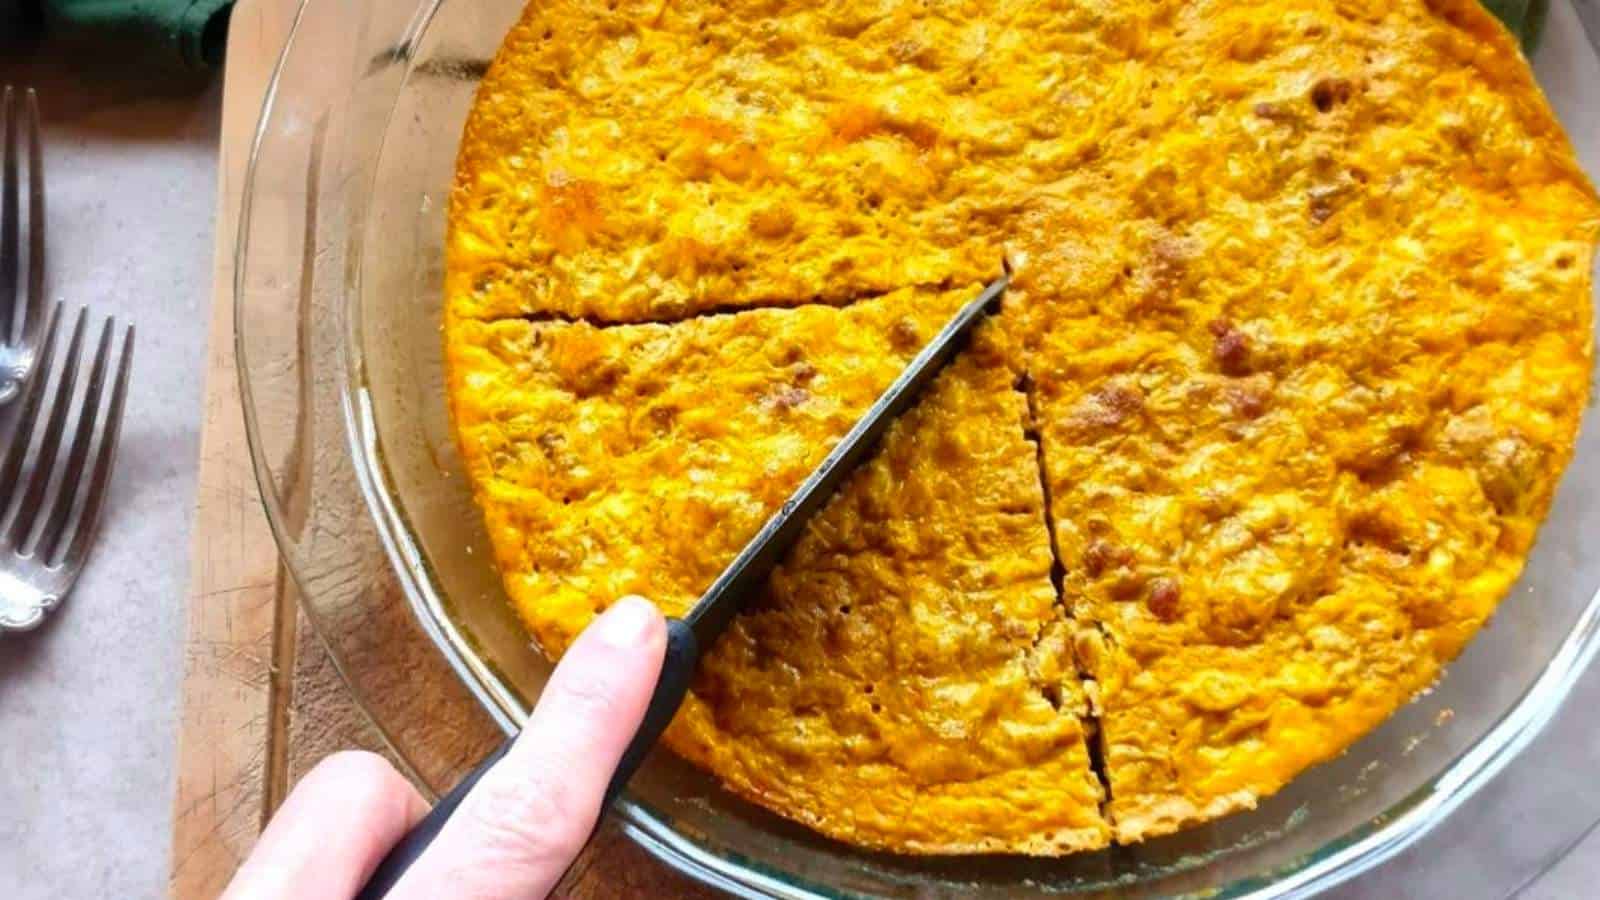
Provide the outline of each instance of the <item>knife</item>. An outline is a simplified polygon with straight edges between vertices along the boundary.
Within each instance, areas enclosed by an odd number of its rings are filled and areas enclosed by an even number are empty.
[[[770,575],[808,525],[848,476],[871,455],[880,439],[896,419],[915,404],[922,390],[963,349],[974,326],[997,310],[1010,278],[1004,274],[961,308],[903,370],[684,615],[667,619],[667,644],[661,672],[642,722],[623,754],[605,794],[602,812],[610,807],[681,706],[702,650],[713,645],[746,602],[760,592]],[[438,834],[476,782],[511,747],[515,735],[469,773],[387,854],[356,898],[360,900],[380,900]]]

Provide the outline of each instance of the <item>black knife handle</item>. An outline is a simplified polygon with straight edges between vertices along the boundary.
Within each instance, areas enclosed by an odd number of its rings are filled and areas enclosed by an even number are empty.
[[[687,693],[699,660],[700,650],[695,633],[687,622],[674,616],[666,619],[667,641],[660,675],[641,724],[622,755],[604,796],[602,814],[609,809],[677,713]]]
[[[434,840],[471,790],[491,767],[506,755],[516,738],[508,739],[469,772],[387,853],[365,885],[356,896],[356,900],[381,900]]]
[[[677,712],[686,694],[699,658],[699,646],[693,631],[682,619],[668,618],[666,648],[660,675],[639,728],[622,755],[605,793],[601,811],[602,817],[623,789]],[[381,900],[434,840],[471,790],[488,770],[505,755],[516,738],[509,739],[461,779],[432,809],[428,814],[389,851],[357,896],[355,900]]]

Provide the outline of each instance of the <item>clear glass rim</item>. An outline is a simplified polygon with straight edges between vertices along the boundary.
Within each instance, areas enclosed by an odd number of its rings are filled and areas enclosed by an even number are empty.
[[[1383,815],[1336,838],[1290,867],[1205,890],[1204,896],[1260,900],[1311,897],[1381,864],[1421,839],[1505,768],[1544,730],[1600,648],[1600,591],[1596,591],[1539,677],[1478,741]],[[453,622],[428,577],[425,556],[413,540],[403,512],[393,503],[392,481],[384,465],[358,351],[359,309],[342,302],[338,317],[344,339],[338,342],[343,379],[340,395],[350,460],[371,520],[416,621],[481,706],[508,735],[516,733],[526,711],[498,682]],[[374,717],[327,635],[319,613],[309,601],[311,587],[276,495],[251,385],[244,312],[252,201],[260,152],[276,103],[281,73],[287,67],[310,0],[300,0],[267,88],[250,146],[242,189],[234,253],[233,296],[235,364],[252,467],[268,523],[311,626],[361,710],[396,757],[411,769],[408,755],[394,743],[385,724]],[[709,852],[673,828],[661,815],[625,792],[616,805],[626,834],[665,865],[700,882],[744,897],[821,898],[848,896],[790,873]],[[424,31],[445,0],[431,0],[413,20],[408,37],[414,41]]]

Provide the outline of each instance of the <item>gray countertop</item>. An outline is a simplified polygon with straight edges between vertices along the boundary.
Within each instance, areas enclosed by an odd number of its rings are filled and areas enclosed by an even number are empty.
[[[50,292],[53,298],[132,321],[137,328],[134,371],[117,467],[101,537],[79,585],[63,607],[35,634],[0,638],[0,893],[7,898],[157,897],[165,894],[174,770],[181,640],[197,462],[203,353],[209,316],[220,86],[56,66],[44,50],[10,47],[0,38],[0,82],[39,88],[45,117]]]
[[[52,295],[136,322],[139,334],[127,427],[103,537],[75,595],[39,633],[0,641],[0,896],[21,900],[67,897],[156,897],[164,894],[169,850],[182,627],[197,460],[203,352],[209,310],[219,86],[68,68],[37,48],[9,48],[0,38],[0,82],[38,86],[46,110]],[[1595,895],[1600,877],[1600,837],[1590,835],[1571,853],[1551,835],[1576,835],[1597,815],[1595,773],[1600,770],[1600,668],[1586,674],[1561,716],[1519,760],[1429,837],[1382,868],[1335,892],[1338,897],[1487,897],[1495,870],[1555,868],[1521,892],[1536,900]]]

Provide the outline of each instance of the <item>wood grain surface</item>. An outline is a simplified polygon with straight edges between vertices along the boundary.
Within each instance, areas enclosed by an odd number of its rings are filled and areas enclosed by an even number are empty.
[[[245,1],[234,11],[221,128],[212,318],[208,344],[190,593],[187,610],[171,886],[175,898],[215,897],[254,842],[266,810],[266,762],[276,642],[285,597],[280,596],[278,562],[272,537],[259,504],[240,411],[233,348],[231,240],[237,220],[248,143],[276,51],[288,29],[292,8],[289,3]]]
[[[232,300],[233,250],[247,155],[266,86],[295,13],[296,0],[239,0],[230,23],[221,128],[212,318],[209,337],[190,591],[188,599],[170,893],[177,900],[213,898],[221,891],[290,787],[323,756],[340,749],[366,748],[398,759],[348,691],[320,639],[309,628],[279,557],[261,505],[247,445],[235,367]],[[556,894],[570,898],[653,897],[681,900],[715,895],[667,870],[613,827],[603,827]],[[448,731],[452,724],[427,720],[425,704],[417,704],[414,721],[399,723],[411,745],[426,746],[429,730]],[[440,747],[453,743],[441,734]]]

